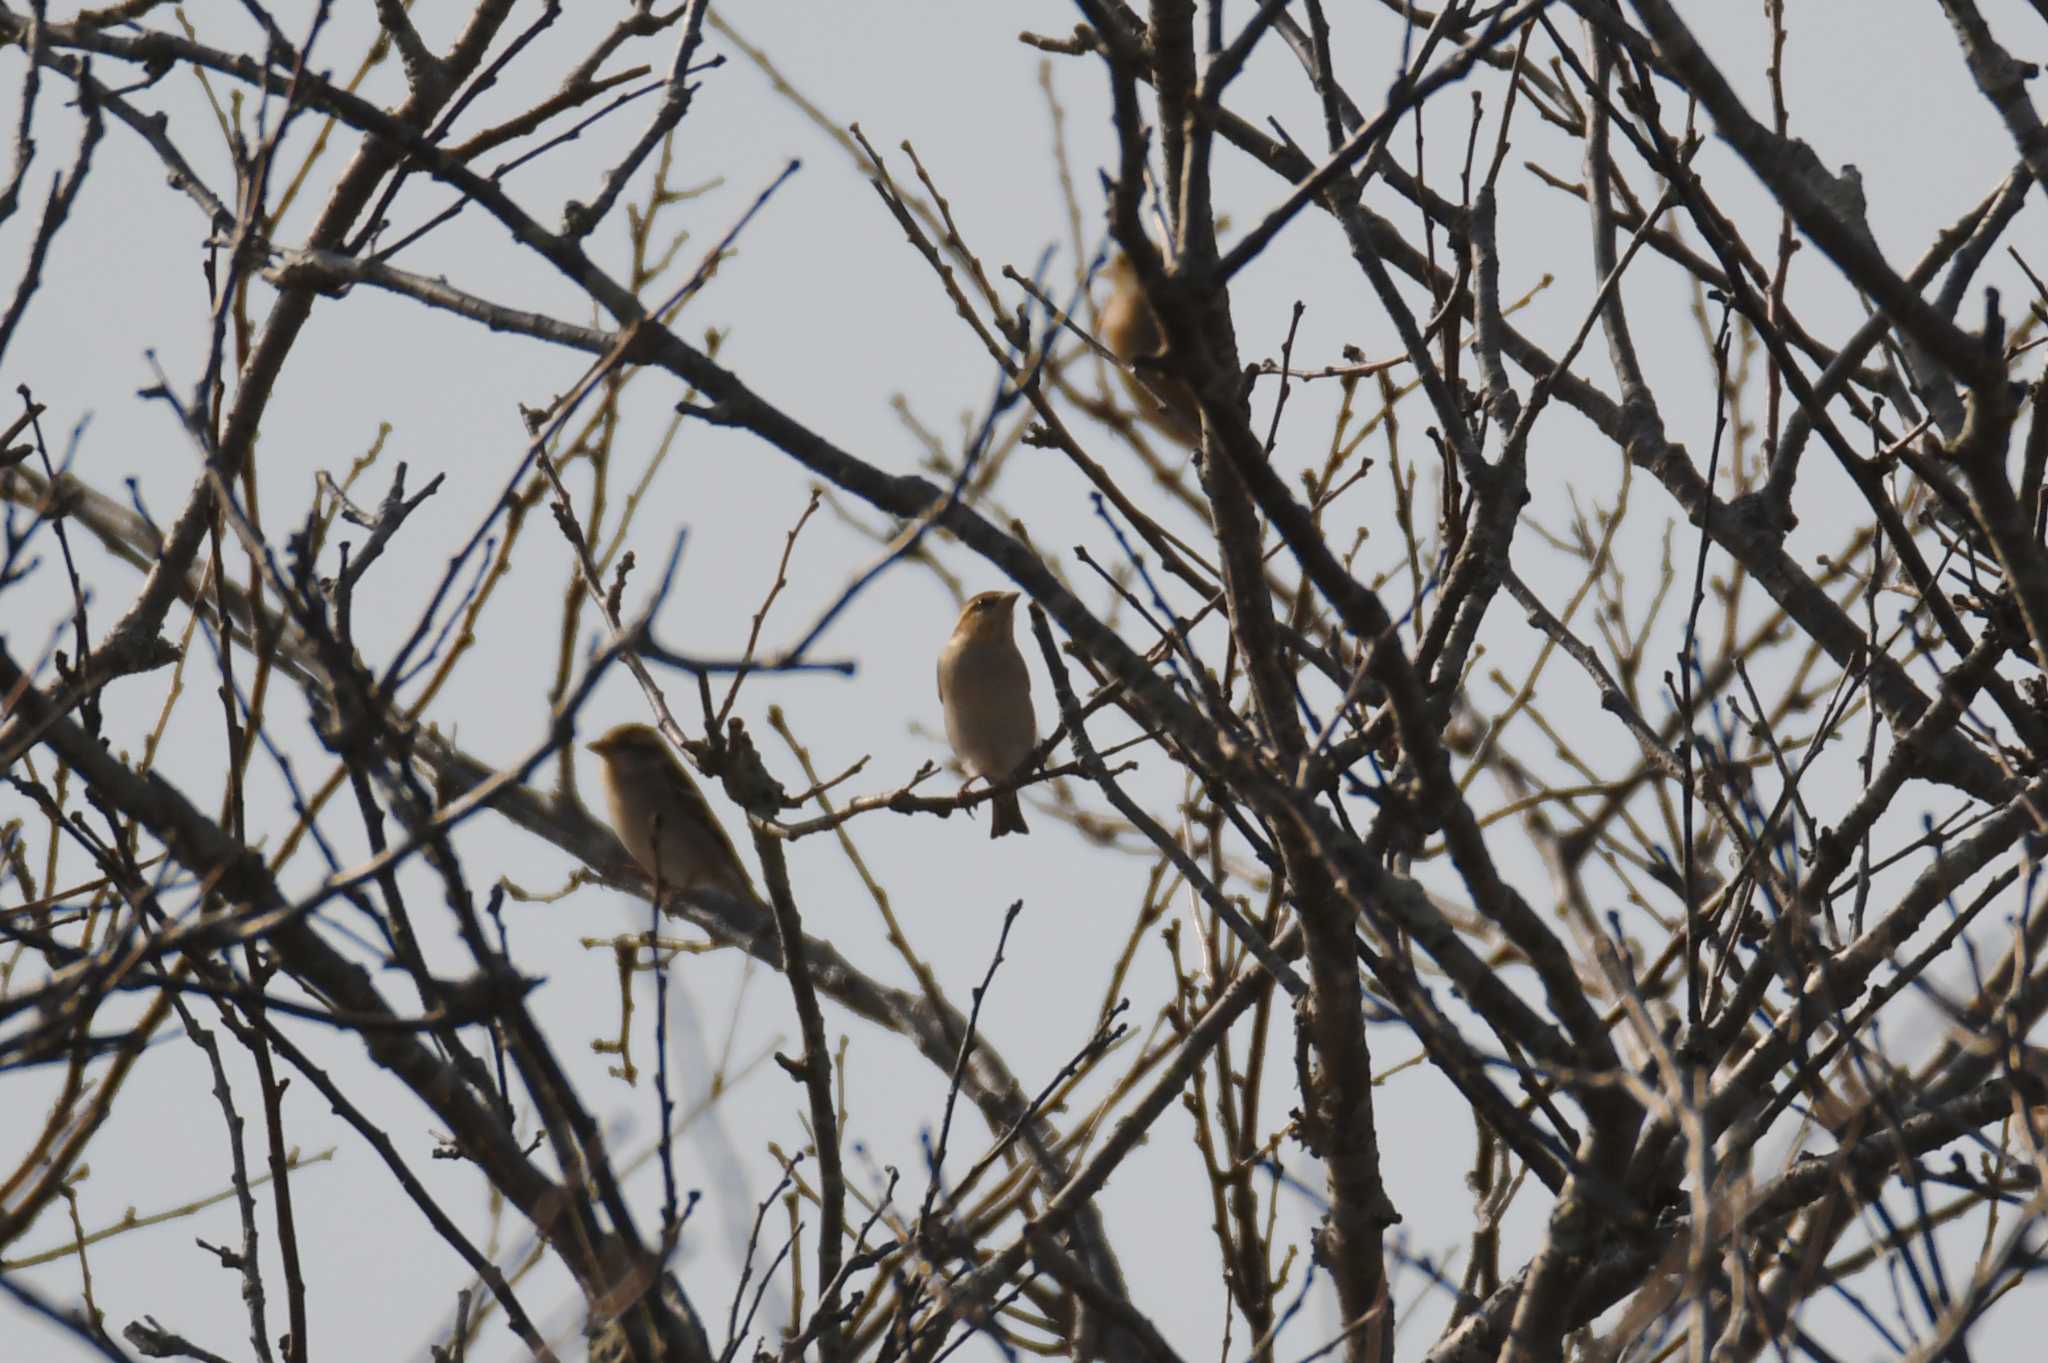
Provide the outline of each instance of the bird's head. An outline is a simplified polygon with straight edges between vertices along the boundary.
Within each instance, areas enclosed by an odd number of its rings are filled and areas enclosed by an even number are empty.
[[[1005,637],[1011,634],[1015,608],[1021,594],[1011,591],[988,591],[976,595],[965,603],[956,625],[955,636],[970,637]]]
[[[672,759],[666,742],[656,729],[644,724],[630,723],[617,726],[585,746],[610,765],[637,768],[666,766]]]

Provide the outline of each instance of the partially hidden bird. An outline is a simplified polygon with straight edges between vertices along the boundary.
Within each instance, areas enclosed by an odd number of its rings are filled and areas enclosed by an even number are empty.
[[[641,723],[620,724],[586,746],[601,759],[604,791],[615,831],[630,855],[663,894],[709,888],[751,899],[759,898],[732,842],[675,752],[656,729]]]
[[[1201,438],[1201,410],[1193,392],[1184,382],[1150,363],[1164,353],[1165,341],[1155,313],[1146,298],[1130,257],[1119,253],[1105,271],[1111,290],[1098,318],[1103,345],[1127,367],[1119,371],[1134,403],[1150,424],[1168,437],[1188,446],[1198,446]]]

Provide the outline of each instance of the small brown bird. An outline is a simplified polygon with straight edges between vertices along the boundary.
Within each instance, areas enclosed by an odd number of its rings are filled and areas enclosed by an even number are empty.
[[[1154,359],[1164,352],[1164,340],[1156,316],[1144,295],[1129,256],[1118,254],[1106,271],[1111,291],[1098,320],[1104,345],[1131,369],[1120,370],[1126,388],[1141,414],[1160,432],[1185,445],[1199,445],[1201,434],[1201,411],[1193,393],[1185,383],[1153,366],[1137,367],[1140,360]]]
[[[990,591],[973,596],[964,606],[953,633],[940,652],[937,669],[938,689],[952,746],[969,773],[992,783],[1015,775],[1036,744],[1036,723],[1030,696],[1030,675],[1012,632],[1018,592]],[[994,799],[991,838],[1029,831],[1015,791]]]
[[[709,887],[749,899],[758,898],[732,843],[680,760],[657,730],[641,723],[619,725],[586,746],[601,759],[604,788],[614,827],[625,848],[663,893]]]

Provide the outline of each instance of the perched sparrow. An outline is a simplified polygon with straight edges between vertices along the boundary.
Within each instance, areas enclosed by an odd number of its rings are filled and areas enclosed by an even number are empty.
[[[1157,319],[1143,293],[1129,256],[1119,254],[1106,270],[1112,291],[1099,317],[1102,340],[1108,349],[1128,366],[1159,356],[1165,347]],[[1198,403],[1186,384],[1155,367],[1138,368],[1135,377],[1130,369],[1120,370],[1131,398],[1148,422],[1166,436],[1189,446],[1199,445],[1202,421]]]
[[[1018,593],[991,590],[969,599],[938,659],[937,682],[951,744],[969,773],[994,783],[1014,775],[1038,741],[1027,666],[1013,638],[1013,619]],[[991,838],[1028,831],[1015,791],[994,799]]]
[[[604,789],[615,829],[629,854],[664,893],[710,887],[750,899],[755,897],[750,879],[731,842],[680,760],[654,727],[624,723],[586,746],[601,758]]]

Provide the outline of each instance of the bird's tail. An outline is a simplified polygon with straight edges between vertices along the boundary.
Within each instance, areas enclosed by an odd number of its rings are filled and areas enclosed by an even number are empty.
[[[1017,793],[1011,792],[999,796],[992,802],[993,814],[991,829],[991,838],[999,838],[1010,833],[1026,834],[1030,831],[1023,816]]]

